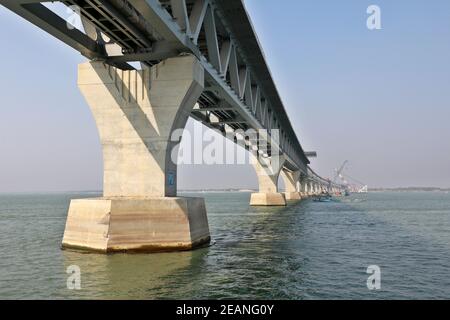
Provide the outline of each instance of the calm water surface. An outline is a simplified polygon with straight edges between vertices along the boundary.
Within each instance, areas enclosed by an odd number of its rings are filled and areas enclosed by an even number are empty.
[[[373,193],[348,197],[332,203],[318,203],[309,200],[291,203],[285,208],[249,208],[249,193],[210,193],[194,195],[205,197],[214,246],[190,252],[154,254],[121,254],[109,255],[91,254],[59,250],[70,199],[96,196],[92,194],[64,194],[46,195],[38,194],[0,195],[0,299],[34,298],[167,299],[252,298],[263,299],[387,299],[450,298],[450,193]],[[366,286],[368,265],[381,266],[382,288],[378,291],[369,291]],[[70,265],[78,265],[81,269],[81,291],[68,290],[66,268]]]

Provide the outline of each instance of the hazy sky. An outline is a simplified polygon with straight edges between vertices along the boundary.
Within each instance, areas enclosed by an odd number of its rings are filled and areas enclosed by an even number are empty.
[[[312,161],[312,167],[326,178],[345,160],[350,160],[348,174],[373,186],[431,186],[450,187],[450,0],[371,0],[326,1],[322,0],[246,0],[247,6],[284,104],[304,149],[318,151],[319,157]],[[97,190],[102,187],[102,154],[95,123],[86,104],[76,86],[76,67],[84,58],[49,35],[0,6],[0,71],[0,192],[16,191]],[[179,173],[179,188],[256,187],[256,177],[252,169],[246,166],[182,166]],[[366,8],[373,3],[382,9],[382,30],[370,31],[366,28]]]

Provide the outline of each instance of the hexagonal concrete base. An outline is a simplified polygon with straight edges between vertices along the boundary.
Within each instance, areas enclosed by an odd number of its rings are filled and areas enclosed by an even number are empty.
[[[135,252],[174,251],[189,250],[210,242],[209,230],[204,199],[200,198],[98,198],[92,199],[71,200],[63,241],[61,247],[103,252]]]
[[[253,206],[285,206],[286,202],[285,195],[281,193],[253,193],[251,196],[250,205]]]
[[[285,192],[285,196],[286,200],[301,200],[302,198],[299,192]]]

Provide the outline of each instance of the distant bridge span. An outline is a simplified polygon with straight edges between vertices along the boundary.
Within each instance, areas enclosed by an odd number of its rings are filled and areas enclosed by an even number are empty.
[[[251,205],[285,205],[287,200],[298,200],[313,194],[342,190],[343,186],[335,184],[317,175],[309,166],[309,161],[293,129],[271,75],[249,17],[241,0],[69,0],[60,2],[79,10],[84,31],[68,27],[67,22],[38,0],[0,0],[3,5],[78,51],[91,61],[79,66],[78,85],[90,107],[97,124],[103,148],[104,166],[104,197],[100,199],[73,200],[70,207],[63,243],[65,247],[75,247],[104,251],[189,249],[209,241],[210,237],[203,199],[177,198],[176,181],[176,165],[168,158],[178,143],[169,140],[175,129],[182,129],[190,116],[258,155],[255,167],[259,182],[259,192],[252,195]],[[278,192],[277,180],[281,173],[286,186],[286,194]],[[141,62],[142,70],[136,70],[128,62]]]

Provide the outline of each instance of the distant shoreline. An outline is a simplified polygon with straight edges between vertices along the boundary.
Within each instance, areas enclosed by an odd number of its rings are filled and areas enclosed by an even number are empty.
[[[400,187],[396,188],[369,188],[367,192],[450,192],[450,188],[426,187]],[[258,192],[258,190],[254,189],[200,189],[198,190],[179,190],[180,193],[205,192]],[[280,190],[280,192],[284,192],[284,190]]]
[[[205,192],[235,192],[233,193],[240,192],[246,193],[253,192],[259,192],[255,189],[202,189],[198,190],[178,190],[178,192],[183,193],[191,193],[200,192],[198,193]]]
[[[426,187],[399,187],[395,188],[369,188],[367,192],[450,192],[450,188]],[[0,195],[4,195],[37,194],[102,194],[102,190],[93,191],[91,190],[71,190],[67,191],[4,191],[0,191]],[[229,188],[227,189],[204,189],[182,190],[178,190],[179,193],[219,193],[223,192],[242,193],[246,193],[259,192],[255,189],[245,189]],[[284,192],[284,190],[280,190],[280,192]]]
[[[387,192],[385,191],[392,192],[450,192],[450,188],[446,188],[428,187],[400,187],[396,188],[369,188],[368,192]]]

